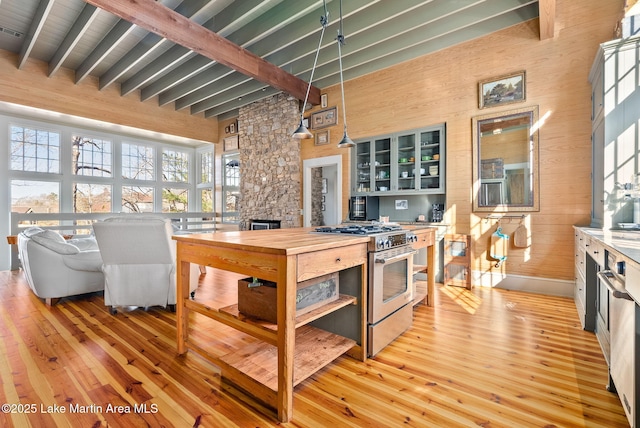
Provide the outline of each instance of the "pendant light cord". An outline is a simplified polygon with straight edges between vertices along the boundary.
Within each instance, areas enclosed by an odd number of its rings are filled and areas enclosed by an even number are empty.
[[[301,119],[303,118],[310,91],[312,84],[313,78],[317,63],[325,30],[328,24],[328,12],[326,4],[326,0],[324,0],[324,15],[320,17],[320,21],[322,28],[321,33],[312,68],[308,86],[305,97],[304,102],[301,113]]]
[[[339,57],[339,66],[340,76],[341,90],[343,109],[343,122],[345,136],[347,131],[346,110],[345,103],[344,84],[342,60],[341,47],[345,42],[343,31],[343,21],[342,4],[342,0],[340,0],[340,10],[339,8],[340,16],[340,20],[337,39],[338,43]]]

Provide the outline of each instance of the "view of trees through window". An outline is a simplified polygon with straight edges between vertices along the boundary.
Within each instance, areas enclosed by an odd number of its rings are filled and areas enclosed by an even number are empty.
[[[19,126],[11,126],[10,132],[11,136],[10,148],[11,152],[11,169],[17,171],[24,171],[56,174],[60,172],[60,133],[28,128]]]
[[[195,189],[190,181],[190,153],[185,150],[168,149],[156,150],[152,145],[127,142],[119,143],[121,174],[114,171],[114,142],[107,138],[77,133],[71,134],[71,140],[66,148],[62,144],[62,132],[49,130],[44,127],[10,125],[10,176],[11,210],[17,212],[55,213],[61,211],[61,194],[69,195],[63,199],[72,204],[72,212],[93,213],[118,211],[127,212],[154,212],[156,203],[160,203],[162,212],[189,212],[189,193]],[[198,183],[198,194],[202,211],[213,211],[213,151],[202,151],[197,176],[201,177],[204,183]],[[115,190],[122,197],[119,203],[113,200]],[[62,156],[71,156],[70,163],[63,162]],[[71,171],[66,170],[62,171],[62,165],[71,165]],[[155,202],[154,197],[160,197],[161,201]],[[160,178],[157,182],[156,167]],[[156,161],[158,151],[161,159]]]
[[[22,213],[56,213],[60,212],[59,202],[60,198],[60,183],[52,181],[11,180],[11,211]]]

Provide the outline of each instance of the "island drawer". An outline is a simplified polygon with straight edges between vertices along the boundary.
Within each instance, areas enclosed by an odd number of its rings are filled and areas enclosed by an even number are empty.
[[[417,241],[412,244],[412,248],[417,249],[425,248],[429,246],[434,245],[435,241],[435,233],[431,230],[423,230],[417,229],[412,231],[417,238]]]
[[[367,259],[367,246],[365,242],[364,244],[351,245],[328,250],[306,253],[298,255],[297,272],[297,281],[299,282],[360,265],[365,264]]]

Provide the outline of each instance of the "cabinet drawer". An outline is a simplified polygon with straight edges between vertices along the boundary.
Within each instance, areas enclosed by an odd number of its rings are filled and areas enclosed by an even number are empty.
[[[597,264],[601,267],[605,267],[605,250],[603,245],[596,239],[591,237],[586,237],[585,249],[586,253],[590,255]]]
[[[367,257],[367,243],[343,247],[301,254],[297,258],[297,282],[303,281],[330,273],[335,272],[366,263]]]
[[[416,242],[412,243],[412,247],[415,249],[425,248],[431,245],[434,245],[435,241],[435,234],[431,231],[426,231],[414,230],[413,232],[416,236],[418,238]]]

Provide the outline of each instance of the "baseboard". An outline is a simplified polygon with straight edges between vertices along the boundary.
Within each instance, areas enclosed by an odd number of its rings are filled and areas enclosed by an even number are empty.
[[[574,281],[535,277],[515,275],[507,275],[499,273],[472,271],[472,284],[475,286],[492,287],[504,289],[530,292],[540,294],[567,297],[573,297],[574,293]]]

